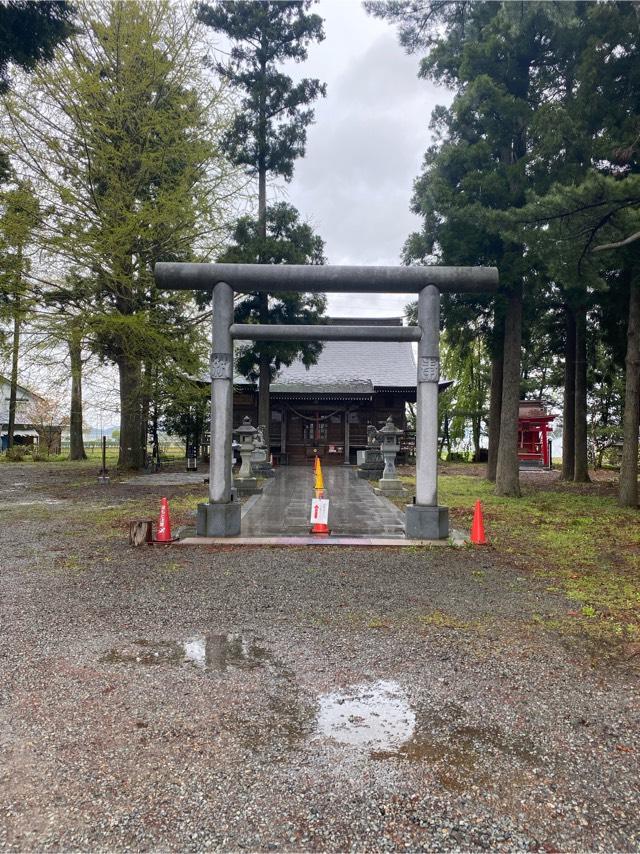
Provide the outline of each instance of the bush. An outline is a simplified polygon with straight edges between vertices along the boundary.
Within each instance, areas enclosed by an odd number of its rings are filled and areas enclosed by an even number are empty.
[[[28,446],[20,445],[15,445],[11,448],[8,448],[6,452],[6,460],[13,462],[23,462],[29,450]]]

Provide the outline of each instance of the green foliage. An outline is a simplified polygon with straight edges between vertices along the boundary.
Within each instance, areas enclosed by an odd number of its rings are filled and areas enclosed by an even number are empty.
[[[259,236],[259,222],[250,217],[243,217],[237,223],[233,233],[233,242],[220,259],[225,262],[247,263],[294,264],[323,264],[325,260],[323,253],[324,243],[308,224],[301,222],[298,211],[287,203],[280,203],[266,208],[266,239]],[[280,324],[310,324],[320,321],[326,307],[326,298],[320,294],[293,292],[270,296],[267,308],[269,316],[265,318],[262,294],[249,294],[242,298],[235,308],[235,320],[244,323],[266,322]],[[252,379],[257,379],[260,358],[267,358],[273,374],[284,365],[289,365],[299,356],[306,365],[314,364],[323,346],[320,342],[256,342],[241,351],[236,364],[241,373]]]
[[[72,5],[64,0],[5,0],[0,6],[0,94],[7,92],[10,86],[9,67],[12,64],[26,71],[32,70],[37,62],[52,60],[56,46],[72,33]],[[5,180],[10,172],[9,161],[4,152],[0,152],[0,180]]]
[[[224,94],[211,87],[204,98],[194,45],[194,24],[187,11],[166,3],[86,3],[78,8],[78,31],[50,65],[41,68],[4,100],[20,137],[10,137],[14,158],[38,179],[48,206],[49,251],[64,260],[70,273],[48,299],[86,317],[86,339],[94,353],[119,366],[121,401],[121,464],[141,465],[145,398],[158,370],[191,369],[200,332],[192,321],[191,295],[156,290],[152,271],[156,260],[192,260],[215,249],[223,230],[222,194],[227,195],[234,179],[215,142],[228,116]]]
[[[25,0],[9,0],[0,4],[0,92],[4,92],[9,88],[8,67],[11,62],[25,70],[32,70],[37,62],[51,60],[56,46],[72,33],[72,5],[64,0],[40,0],[36,3]]]
[[[470,429],[474,453],[477,457],[480,450],[480,441],[487,412],[490,375],[490,361],[482,337],[474,334],[475,328],[470,325],[464,334],[454,335],[448,329],[442,337],[441,346],[441,360],[443,376],[455,380],[454,386],[444,392],[441,396],[439,411],[441,424],[440,433],[448,451],[464,442]]]
[[[165,432],[172,436],[179,436],[186,440],[196,441],[208,430],[209,420],[209,397],[210,391],[208,386],[191,381],[185,377],[167,378],[162,390],[160,412],[160,423]]]
[[[25,457],[27,456],[28,448],[22,445],[15,445],[12,447],[7,449],[5,453],[5,459],[9,462],[21,462],[25,461]]]
[[[30,244],[42,220],[42,212],[37,198],[31,185],[27,182],[18,182],[0,192],[0,323],[4,320],[23,322],[27,317],[33,304],[32,290],[26,278],[31,266],[30,256],[33,250]]]
[[[306,59],[308,44],[324,39],[321,16],[306,13],[311,5],[310,0],[275,2],[271,0],[220,0],[212,4],[202,3],[198,4],[198,17],[202,22],[228,37],[233,43],[230,64],[216,63],[217,71],[244,95],[239,110],[223,137],[223,145],[234,163],[244,166],[251,175],[271,173],[291,180],[295,159],[304,155],[307,126],[313,121],[313,111],[306,106],[325,92],[325,86],[318,80],[305,78],[294,85],[292,78],[277,69],[277,63],[292,60],[299,62]]]

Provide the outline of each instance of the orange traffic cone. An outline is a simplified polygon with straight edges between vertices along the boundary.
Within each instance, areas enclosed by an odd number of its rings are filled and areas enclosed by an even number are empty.
[[[321,466],[319,458],[316,456],[314,467],[315,471],[315,493],[316,499],[320,499],[324,498],[324,486]],[[318,514],[318,506],[315,505],[313,525],[311,529],[311,534],[322,535],[326,536],[330,534],[330,530],[326,522],[314,521]]]
[[[474,514],[471,531],[471,543],[473,544],[482,545],[487,544],[485,534],[482,509],[481,503],[478,499],[475,504]]]
[[[161,500],[161,505],[155,542],[164,543],[169,543],[173,541],[171,530],[169,508],[167,498],[163,497]]]

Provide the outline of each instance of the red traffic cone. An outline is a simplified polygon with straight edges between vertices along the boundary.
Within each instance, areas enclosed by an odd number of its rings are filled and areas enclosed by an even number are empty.
[[[322,535],[327,536],[330,534],[330,530],[327,524],[328,523],[315,521],[311,529],[310,533],[316,535]],[[318,507],[315,505],[315,515],[317,516]],[[324,493],[320,493],[320,496]]]
[[[167,498],[163,497],[161,500],[161,505],[155,542],[166,543],[172,542],[169,508]]]
[[[485,534],[481,502],[478,499],[475,504],[474,514],[471,531],[471,543],[473,544],[482,545],[487,544]]]

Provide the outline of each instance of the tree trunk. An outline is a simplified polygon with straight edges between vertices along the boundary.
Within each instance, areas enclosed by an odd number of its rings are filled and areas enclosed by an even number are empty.
[[[141,439],[141,362],[137,359],[131,359],[124,356],[119,359],[118,364],[120,384],[120,404],[121,410],[119,455],[118,466],[135,470],[142,468],[144,461]]]
[[[266,185],[267,170],[265,164],[266,136],[266,107],[262,96],[259,104],[258,141],[258,236],[262,241],[266,241],[267,232],[266,213],[267,204]],[[259,360],[258,401],[258,424],[264,426],[264,437],[268,455],[270,450],[270,419],[269,415],[270,401],[270,384],[271,380],[270,361],[268,357],[261,354]],[[268,294],[260,294],[259,305],[260,323],[268,323]],[[263,79],[266,74],[266,67],[263,63],[261,67],[261,75]]]
[[[489,481],[495,482],[496,478],[497,465],[500,436],[500,426],[502,402],[503,367],[503,346],[500,346],[500,352],[492,356],[489,416],[489,440],[487,470],[486,476]]]
[[[20,295],[17,288],[14,295],[13,311],[14,309],[13,322],[13,334],[11,364],[10,391],[8,425],[8,448],[12,448],[14,443],[14,434],[16,418],[18,375],[18,367],[20,336],[21,330]]]
[[[474,448],[474,461],[477,462],[480,458],[480,417],[472,417],[471,420],[472,429],[472,433]]]
[[[638,438],[640,415],[640,281],[632,280],[630,286],[629,313],[627,335],[624,419],[623,424],[623,446],[619,487],[619,505],[627,507],[638,507]]]
[[[575,465],[575,390],[576,368],[576,320],[572,309],[569,305],[565,305],[565,328],[566,334],[565,343],[564,388],[563,411],[562,480],[572,481],[574,477]]]
[[[267,459],[270,452],[270,411],[270,360],[268,356],[261,355],[259,363],[259,390],[258,413],[258,425],[264,426],[264,439],[267,450]]]
[[[70,420],[70,450],[69,459],[77,461],[87,459],[83,441],[83,412],[82,389],[82,363],[81,336],[73,329],[68,341],[71,369],[71,397]]]
[[[518,418],[520,394],[520,376],[523,290],[521,281],[513,289],[508,299],[505,320],[505,330],[503,360],[503,374],[500,433],[496,474],[496,495],[520,497],[519,466],[517,451],[518,431]]]
[[[152,369],[147,362],[142,374],[141,389],[141,407],[140,430],[140,440],[143,451],[143,459],[146,459],[149,420],[150,408],[153,388],[152,377]]]
[[[576,333],[575,379],[575,403],[574,482],[589,482],[587,448],[587,379],[586,356],[586,310],[583,306],[575,313]]]
[[[266,240],[266,170],[262,169],[259,171],[258,182],[258,226],[259,236],[262,240]]]

